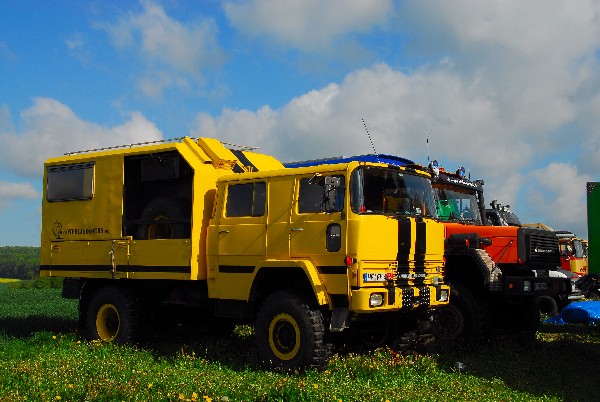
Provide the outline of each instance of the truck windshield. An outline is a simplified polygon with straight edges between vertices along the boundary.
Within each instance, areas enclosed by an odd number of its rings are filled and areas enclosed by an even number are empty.
[[[482,225],[482,220],[479,212],[477,196],[477,192],[466,190],[439,187],[435,189],[437,197],[438,215],[441,220],[448,221],[457,221],[470,223],[478,225]]]
[[[577,258],[585,258],[584,250],[582,242],[580,240],[574,239],[572,242],[574,250],[573,255]]]
[[[357,213],[416,216],[437,218],[433,191],[430,180],[426,177],[398,170],[375,167],[360,167],[352,173],[350,186],[352,210]]]
[[[521,226],[521,223],[519,219],[515,213],[508,211],[500,211],[500,213],[502,217],[506,223],[507,226]]]

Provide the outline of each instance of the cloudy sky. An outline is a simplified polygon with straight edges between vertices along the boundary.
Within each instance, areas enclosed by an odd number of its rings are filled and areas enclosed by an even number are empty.
[[[197,0],[90,0],[30,1],[1,0],[0,9],[0,245],[39,245],[41,184],[44,159],[70,151],[184,136],[205,136],[256,147],[285,161],[373,152],[361,119],[365,120],[377,152],[400,155],[422,163],[434,158],[451,171],[463,164],[474,178],[485,179],[486,199],[510,205],[524,222],[540,222],[587,237],[585,185],[589,181],[600,181],[600,1],[501,0],[405,1],[381,0]]]

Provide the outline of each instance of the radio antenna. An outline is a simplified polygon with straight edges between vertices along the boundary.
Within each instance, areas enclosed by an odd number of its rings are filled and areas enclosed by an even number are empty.
[[[433,127],[430,128],[426,141],[427,153],[427,161],[429,165],[430,160],[429,143],[429,138],[431,135],[433,130],[437,124],[437,123],[439,120],[439,118],[437,118],[434,123]]]
[[[372,140],[368,129],[364,119],[362,118],[361,118],[369,140],[373,150],[378,162],[379,162],[379,159],[378,154],[375,148],[374,144]]]

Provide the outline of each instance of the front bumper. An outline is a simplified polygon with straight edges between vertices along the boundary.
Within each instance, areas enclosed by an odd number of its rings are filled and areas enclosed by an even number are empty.
[[[508,276],[504,278],[504,291],[507,296],[559,296],[571,294],[571,284],[568,278],[547,277],[519,276]]]
[[[357,313],[392,312],[401,310],[405,311],[421,309],[434,308],[448,304],[450,292],[450,287],[447,285],[439,285],[435,286],[425,285],[420,287],[371,287],[352,290],[351,294],[350,311]],[[381,305],[373,305],[373,301],[377,301],[381,300]]]

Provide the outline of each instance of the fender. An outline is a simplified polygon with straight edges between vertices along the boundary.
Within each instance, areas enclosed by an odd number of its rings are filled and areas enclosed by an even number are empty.
[[[319,274],[315,265],[309,260],[300,259],[288,260],[279,260],[269,259],[257,266],[253,280],[251,295],[254,293],[255,280],[261,271],[263,269],[278,268],[276,269],[296,268],[300,268],[302,269],[312,288],[317,303],[321,306],[330,305],[330,300],[323,281]]]

